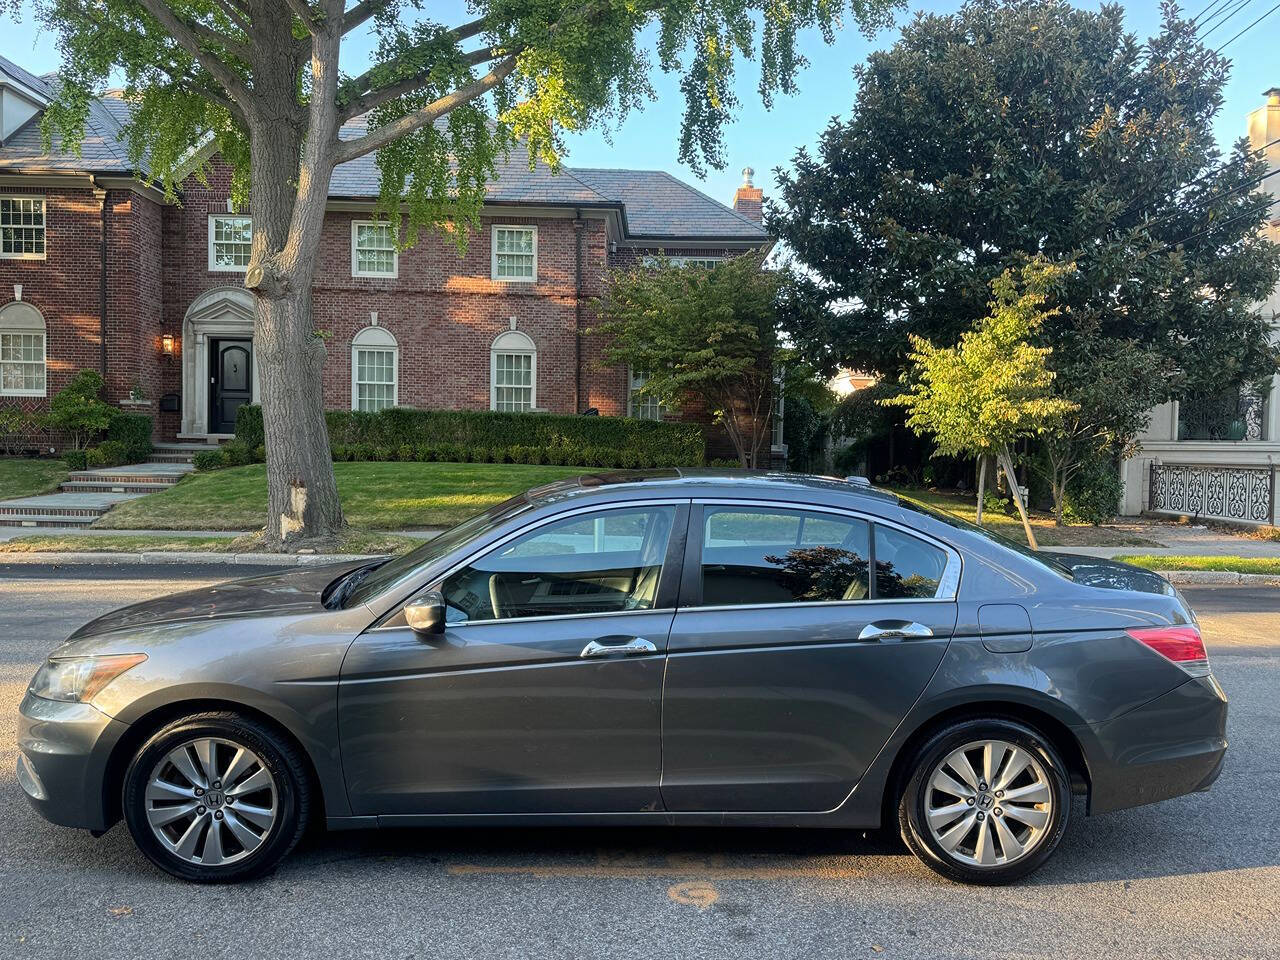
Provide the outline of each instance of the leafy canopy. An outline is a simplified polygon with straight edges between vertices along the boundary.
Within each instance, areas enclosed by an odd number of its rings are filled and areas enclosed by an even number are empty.
[[[1160,33],[1143,43],[1124,29],[1121,6],[1078,9],[1061,0],[971,0],[953,14],[922,14],[903,29],[900,40],[856,69],[857,91],[850,117],[826,128],[815,155],[802,149],[782,180],[781,203],[770,208],[770,224],[814,279],[788,323],[797,347],[829,371],[840,365],[893,376],[909,362],[908,333],[940,345],[954,344],[984,314],[992,281],[1035,257],[1076,265],[1054,292],[1063,310],[1047,317],[1039,337],[1051,347],[1060,392],[1118,373],[1099,365],[1122,353],[1132,359],[1122,378],[1123,390],[1141,412],[1204,381],[1247,380],[1274,372],[1277,360],[1257,305],[1275,287],[1280,270],[1277,248],[1258,233],[1270,200],[1254,189],[1266,166],[1239,142],[1228,159],[1219,154],[1213,132],[1230,63],[1197,40],[1196,27],[1166,1]],[[1133,416],[1104,409],[1092,416],[1106,432],[1132,435]]]
[[[685,107],[679,133],[680,158],[697,169],[725,164],[723,129],[736,108],[733,87],[736,66],[743,58],[759,58],[761,98],[793,92],[796,72],[806,63],[796,47],[800,30],[816,27],[828,42],[847,16],[869,33],[886,25],[897,0],[637,0],[476,0],[467,6],[474,18],[459,24],[438,23],[419,0],[126,0],[31,0],[37,16],[58,40],[63,60],[60,98],[45,116],[44,132],[75,147],[83,140],[90,99],[118,77],[137,109],[124,129],[129,152],[171,196],[187,172],[192,152],[210,140],[234,168],[236,200],[248,198],[252,132],[330,137],[329,130],[313,130],[312,100],[332,97],[339,123],[363,116],[372,135],[344,141],[334,155],[338,163],[377,149],[383,214],[408,211],[408,243],[423,229],[475,223],[495,161],[518,138],[527,141],[531,156],[555,167],[564,151],[563,133],[614,124],[655,95],[649,79],[653,65],[680,75]],[[372,63],[340,71],[334,87],[327,78],[336,69],[316,56],[329,30],[340,35],[369,30],[375,43]],[[0,7],[20,13],[22,0],[0,0]],[[657,26],[652,50],[640,31]],[[466,231],[451,232],[463,244]]]
[[[1038,260],[1025,265],[1019,276],[1008,270],[993,281],[989,313],[953,347],[937,347],[919,336],[911,335],[910,385],[907,392],[881,402],[908,409],[907,425],[919,434],[932,434],[937,455],[955,456],[998,453],[1025,437],[1041,434],[1057,425],[1075,405],[1052,394],[1054,375],[1045,365],[1051,349],[1032,346],[1030,340],[1057,310],[1044,308],[1051,285],[1068,277],[1071,269]]]

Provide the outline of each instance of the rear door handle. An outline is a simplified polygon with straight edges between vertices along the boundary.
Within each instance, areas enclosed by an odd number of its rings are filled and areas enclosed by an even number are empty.
[[[918,622],[895,620],[882,620],[865,625],[857,637],[861,641],[895,641],[933,638],[934,634],[931,628]]]
[[[613,636],[606,636],[591,641],[585,646],[580,654],[580,658],[595,658],[617,656],[628,656],[657,653],[657,648],[655,644],[641,637]]]

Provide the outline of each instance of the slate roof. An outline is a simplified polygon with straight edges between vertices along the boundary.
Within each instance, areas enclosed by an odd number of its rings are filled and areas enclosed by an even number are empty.
[[[557,174],[540,162],[530,167],[528,151],[518,144],[507,157],[498,159],[496,175],[487,186],[487,201],[494,204],[614,207],[621,211],[627,235],[639,239],[702,239],[764,241],[769,237],[760,225],[664,171],[561,167]],[[145,161],[139,171],[129,162],[127,146],[122,139],[122,127],[128,120],[131,108],[119,90],[111,90],[92,102],[79,156],[62,150],[57,138],[50,153],[43,151],[38,121],[29,123],[0,145],[0,172],[30,170],[147,176]],[[378,195],[379,173],[373,154],[336,167],[330,185],[330,197],[346,199],[370,199]],[[52,77],[39,78],[0,55],[0,71],[49,100],[57,96]],[[367,130],[367,122],[362,116],[347,123],[342,130],[343,140],[358,137]]]

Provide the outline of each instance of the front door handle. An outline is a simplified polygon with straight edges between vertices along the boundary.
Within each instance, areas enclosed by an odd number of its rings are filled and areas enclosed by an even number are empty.
[[[646,639],[639,637],[613,636],[606,636],[589,642],[580,653],[580,658],[594,658],[616,656],[627,656],[657,653],[657,646]]]
[[[882,620],[865,625],[857,637],[861,641],[890,641],[922,639],[933,638],[933,630],[927,626],[917,622],[897,620]]]

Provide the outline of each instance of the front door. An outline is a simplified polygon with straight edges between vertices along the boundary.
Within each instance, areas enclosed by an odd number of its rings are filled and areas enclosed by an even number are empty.
[[[252,401],[252,341],[247,339],[210,339],[209,415],[208,433],[234,434],[236,414],[240,406]]]
[[[634,812],[659,809],[661,689],[666,645],[673,617],[687,507],[679,504],[648,504],[599,509],[555,520],[500,544],[433,585],[446,597],[446,629],[439,635],[417,636],[405,623],[402,612],[358,638],[343,660],[339,699],[342,760],[353,812],[408,823],[415,817],[445,814],[529,814]]]
[[[821,812],[837,807],[850,792],[937,670],[956,624],[954,553],[898,528],[842,512],[769,505],[710,503],[694,507],[688,530],[689,549],[678,610],[671,633],[663,706],[663,801],[671,812]]]

